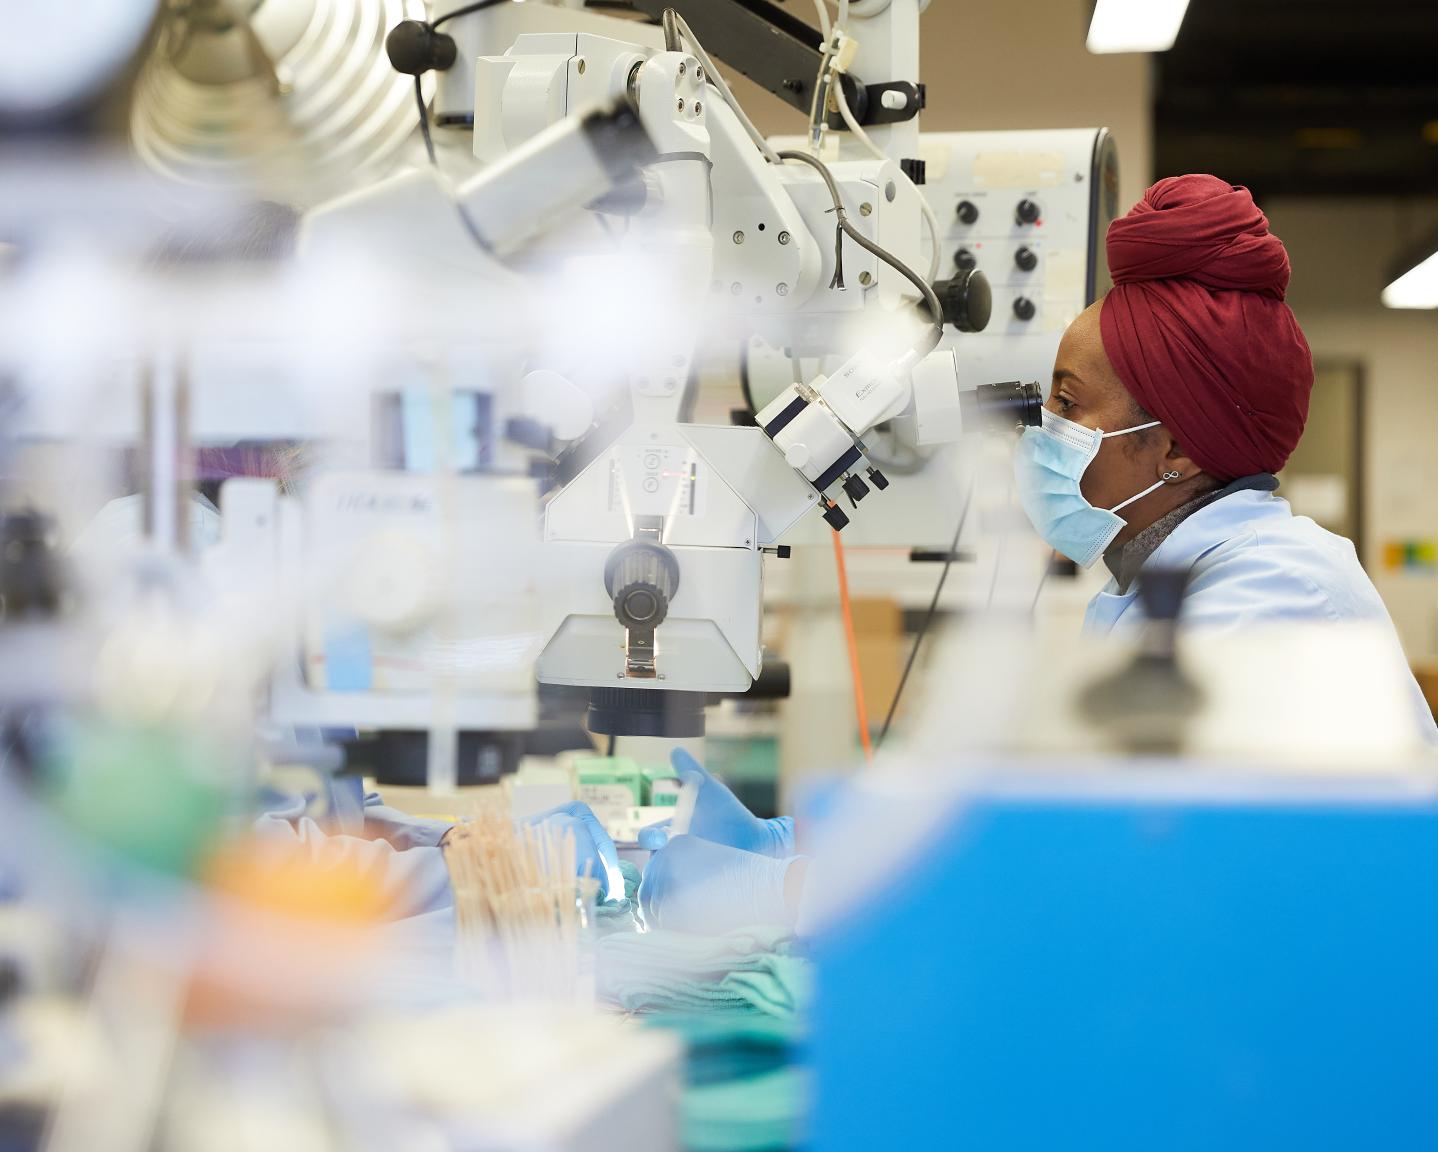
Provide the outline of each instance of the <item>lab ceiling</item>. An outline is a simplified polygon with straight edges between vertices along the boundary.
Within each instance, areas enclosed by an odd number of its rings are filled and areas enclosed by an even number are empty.
[[[1192,0],[1175,48],[1155,59],[1155,166],[1159,176],[1191,171],[1217,171],[1263,195],[1438,194],[1438,0]]]

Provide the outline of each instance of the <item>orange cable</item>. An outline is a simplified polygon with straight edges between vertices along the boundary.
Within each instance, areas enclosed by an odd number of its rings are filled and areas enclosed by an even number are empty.
[[[845,630],[860,741],[867,762],[873,762],[873,750],[869,728],[848,582],[843,547],[839,531],[831,529],[839,588],[841,609]]]

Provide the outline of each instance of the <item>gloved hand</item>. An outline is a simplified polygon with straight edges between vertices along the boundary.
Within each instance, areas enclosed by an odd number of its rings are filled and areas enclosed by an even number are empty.
[[[673,929],[710,935],[756,925],[780,925],[792,928],[797,916],[785,900],[785,880],[790,867],[799,857],[778,859],[722,845],[691,835],[678,835],[651,857],[644,871],[638,895],[644,922],[651,928]]]
[[[553,826],[560,832],[572,831],[575,839],[577,874],[583,875],[586,863],[590,865],[590,874],[601,883],[601,899],[622,898],[624,894],[623,882],[617,852],[611,839],[596,816],[586,804],[574,801],[526,819],[527,824],[545,824]]]
[[[671,755],[671,763],[684,786],[696,788],[697,792],[693,815],[686,833],[704,840],[773,858],[793,856],[795,849],[793,822],[788,816],[765,820],[754,816],[723,783],[711,775],[684,749],[676,749]],[[666,820],[641,830],[638,839],[640,848],[652,851],[662,848],[668,839],[670,822]]]

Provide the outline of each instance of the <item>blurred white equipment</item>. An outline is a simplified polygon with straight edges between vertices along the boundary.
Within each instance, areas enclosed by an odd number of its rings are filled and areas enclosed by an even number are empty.
[[[270,589],[275,604],[300,595],[291,642],[278,653],[270,716],[281,725],[426,733],[429,783],[440,790],[513,771],[519,757],[514,735],[536,726],[534,664],[542,643],[548,579],[539,549],[540,488],[530,474],[522,370],[534,350],[536,295],[498,259],[576,206],[602,195],[655,153],[639,119],[623,104],[560,122],[454,190],[427,169],[401,175],[309,215],[300,241],[304,265],[330,275],[385,273],[402,288],[383,343],[365,366],[364,383],[341,407],[371,413],[359,456],[348,466],[321,461],[297,498],[282,498],[272,483],[230,481],[221,492],[225,532],[221,566],[245,570],[249,586]],[[414,250],[443,256],[415,268]]]
[[[424,0],[167,0],[155,46],[140,72],[131,113],[131,140],[139,156],[157,171],[183,182],[242,189],[295,204],[312,204],[393,170],[414,135],[415,120],[414,82],[390,69],[383,48],[386,32],[401,20],[424,15]]]
[[[138,50],[158,6],[158,0],[71,0],[58,16],[50,0],[13,0],[4,9],[9,31],[0,41],[0,113],[18,118],[41,117],[65,110],[99,91],[125,69],[132,54]]]
[[[433,1120],[442,1146],[513,1152],[666,1152],[680,1145],[678,1108],[682,1070],[682,1046],[677,1035],[584,1010],[540,1007],[485,1007],[454,1009],[375,1021],[355,1036],[340,1039],[350,1053],[365,1053],[361,1066],[372,1101]]]

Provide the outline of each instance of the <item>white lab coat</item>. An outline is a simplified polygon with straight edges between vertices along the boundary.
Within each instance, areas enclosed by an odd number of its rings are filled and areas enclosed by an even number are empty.
[[[1401,657],[1401,645],[1384,604],[1358,561],[1351,541],[1322,529],[1308,517],[1294,516],[1287,502],[1268,491],[1249,489],[1227,495],[1189,515],[1155,551],[1145,564],[1185,570],[1190,574],[1179,621],[1183,627],[1239,628],[1249,624],[1291,621],[1379,621],[1392,633],[1396,659]],[[1088,604],[1084,632],[1101,636],[1141,627],[1146,617],[1134,585],[1121,594],[1112,579]],[[1410,671],[1414,712],[1423,739],[1438,745],[1438,727]]]

